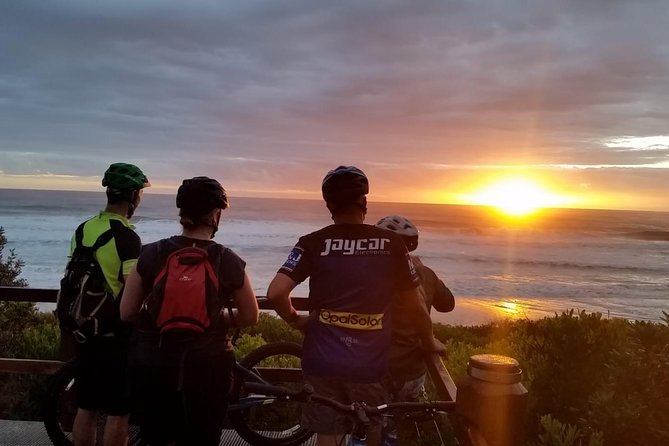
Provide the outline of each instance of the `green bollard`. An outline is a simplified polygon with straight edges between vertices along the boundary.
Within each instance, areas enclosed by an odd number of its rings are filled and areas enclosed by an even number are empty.
[[[483,437],[487,446],[519,446],[524,444],[527,403],[527,391],[521,382],[522,372],[517,361],[512,358],[499,355],[483,354],[470,357],[467,369],[467,376],[457,384],[456,413],[466,426],[471,438]]]

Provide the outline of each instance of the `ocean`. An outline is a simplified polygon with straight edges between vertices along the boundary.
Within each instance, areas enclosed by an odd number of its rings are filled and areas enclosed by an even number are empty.
[[[600,312],[606,317],[659,321],[663,310],[669,312],[669,212],[552,209],[540,211],[528,219],[512,220],[486,207],[395,203],[377,203],[370,201],[367,222],[373,224],[384,215],[399,214],[411,218],[420,230],[419,247],[415,253],[443,279],[456,296],[456,312],[432,315],[438,322],[474,324],[500,317],[520,318],[549,316],[570,309]],[[8,240],[5,257],[11,248],[24,263],[22,276],[33,288],[57,288],[66,261],[70,237],[78,224],[104,207],[105,197],[103,192],[42,191],[0,189],[0,223]],[[256,293],[264,296],[268,284],[300,236],[332,223],[322,201],[231,197],[231,209],[225,210],[216,240],[234,250],[244,259]],[[148,243],[179,232],[174,196],[146,193],[133,221],[142,241]],[[307,296],[307,283],[298,286],[293,295]]]

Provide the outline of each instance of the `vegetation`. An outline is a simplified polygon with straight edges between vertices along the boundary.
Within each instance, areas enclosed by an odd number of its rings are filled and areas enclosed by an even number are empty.
[[[0,357],[46,358],[53,359],[57,354],[57,326],[52,315],[40,313],[33,303],[17,302],[0,302]],[[46,378],[42,376],[10,375],[0,375],[0,418],[35,418],[39,413],[39,401],[45,390]],[[7,243],[4,228],[0,227],[0,286],[25,287],[29,283],[20,277],[24,261],[17,258],[13,250],[9,250],[9,255],[4,258],[4,251]]]
[[[473,354],[484,352],[502,354],[516,358],[523,368],[524,384],[529,391],[527,426],[528,446],[606,446],[669,444],[669,314],[665,313],[662,323],[636,322],[604,318],[599,314],[570,311],[550,318],[496,323],[471,327],[434,325],[435,335],[449,347],[445,363],[456,382],[465,376],[467,360]],[[59,330],[53,315],[38,312],[34,305],[27,303],[0,302],[0,356],[54,360],[57,356]],[[6,375],[0,377],[0,418],[39,419],[39,407],[44,388],[45,377]],[[301,342],[301,334],[273,316],[263,313],[257,325],[242,332],[236,343],[237,355],[241,357],[264,343],[285,340]],[[22,264],[12,251],[5,260],[1,255],[7,241],[0,227],[0,285],[27,286],[26,282],[19,278]],[[432,444],[430,440],[417,440],[413,433],[404,434],[414,438],[413,444]]]
[[[0,286],[24,287],[27,286],[27,282],[19,277],[24,263],[15,255],[14,250],[10,250],[9,256],[4,260],[3,252],[7,242],[7,237],[6,239],[4,228],[0,226]]]

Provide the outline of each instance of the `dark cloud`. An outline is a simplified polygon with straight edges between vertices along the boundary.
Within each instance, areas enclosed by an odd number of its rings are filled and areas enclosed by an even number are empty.
[[[3,2],[0,29],[0,170],[6,174],[41,173],[96,176],[103,165],[118,159],[141,162],[167,182],[218,164],[239,190],[309,189],[320,176],[314,173],[344,162],[370,166],[394,166],[378,172],[395,176],[387,183],[396,184],[424,163],[471,166],[531,164],[637,166],[668,162],[667,150],[649,152],[606,147],[603,141],[622,136],[665,135],[669,97],[669,42],[665,30],[669,14],[669,3],[663,0],[538,2],[351,1],[331,2],[296,1],[276,2],[122,1],[112,2],[15,0]],[[616,172],[616,176],[639,177],[628,169]]]

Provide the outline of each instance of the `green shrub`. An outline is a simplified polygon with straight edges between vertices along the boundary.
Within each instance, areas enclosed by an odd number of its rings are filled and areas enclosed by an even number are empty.
[[[443,342],[445,342],[450,339],[456,339],[461,342],[469,344],[476,347],[481,347],[487,345],[493,336],[494,328],[493,324],[480,325],[474,326],[458,326],[438,324],[433,324],[433,330],[435,337]]]
[[[631,336],[628,342],[613,350],[609,359],[605,365],[605,372],[601,377],[601,381],[588,398],[589,408],[581,423],[604,432],[607,446],[640,444],[641,445],[669,444],[669,327],[637,321],[632,325],[630,331]]]
[[[38,317],[36,326],[27,326],[22,333],[17,350],[17,357],[33,359],[48,359],[53,360],[58,359],[60,344],[59,345],[60,331],[58,323],[54,314],[50,313],[40,313]]]
[[[4,228],[0,226],[0,286],[21,287],[26,287],[28,284],[26,280],[19,277],[21,273],[24,262],[16,256],[14,250],[10,250],[9,256],[5,259],[3,259],[3,251],[6,245],[7,241],[5,234]]]
[[[239,336],[235,343],[235,357],[239,360],[245,356],[250,352],[255,349],[267,343],[260,334],[252,335],[245,333]]]
[[[543,430],[539,435],[538,442],[534,443],[537,446],[603,446],[604,442],[601,433],[597,432],[588,435],[575,426],[564,424],[555,419],[550,415],[546,415],[540,418],[540,423]]]
[[[581,312],[576,314],[572,311],[554,317],[535,321],[520,321],[510,335],[509,343],[513,346],[514,357],[519,361],[524,372],[524,379],[529,391],[529,411],[534,414],[551,414],[557,418],[571,424],[575,424],[587,414],[589,396],[601,382],[606,370],[604,366],[610,358],[613,349],[629,342],[629,325],[626,321],[602,319],[600,314],[588,314]]]
[[[292,328],[285,322],[281,319],[271,314],[264,312],[262,312],[259,317],[258,323],[251,327],[244,329],[242,333],[253,335],[259,335],[263,337],[267,343],[282,341],[290,341],[302,344],[303,335],[298,331]]]

